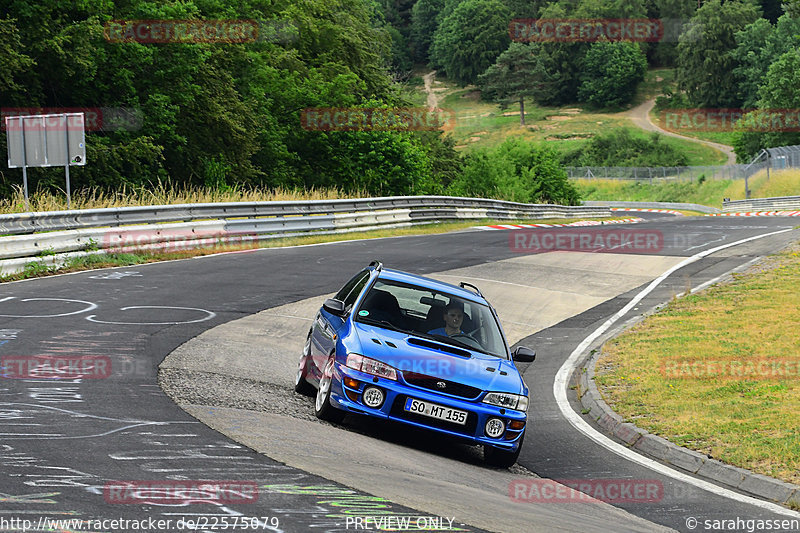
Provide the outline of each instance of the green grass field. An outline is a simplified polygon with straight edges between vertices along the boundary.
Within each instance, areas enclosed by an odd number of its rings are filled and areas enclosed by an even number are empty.
[[[701,183],[697,181],[667,182],[650,184],[645,182],[636,182],[625,180],[577,179],[572,182],[577,186],[583,200],[686,202],[721,208],[723,199],[727,197],[736,200],[745,199],[744,180],[721,180],[707,179]],[[800,195],[800,170],[772,171],[768,180],[765,170],[748,179],[748,185],[751,191],[751,198],[761,198]]]
[[[645,137],[648,133],[634,127],[632,122],[626,115],[627,111],[598,111],[575,107],[541,107],[529,101],[525,101],[525,126],[520,124],[519,104],[514,104],[504,110],[497,104],[481,100],[479,91],[474,87],[458,87],[438,74],[431,88],[438,99],[438,106],[452,111],[456,117],[453,129],[449,132],[455,139],[457,149],[466,152],[479,148],[489,148],[497,146],[510,136],[518,136],[532,141],[545,143],[561,152],[573,149],[585,143],[594,136],[617,129],[628,128],[637,136]],[[726,157],[712,148],[691,141],[665,137],[664,141],[687,155],[690,165],[709,165],[724,164]],[[659,93],[665,85],[671,83],[673,74],[671,69],[658,69],[649,72],[637,95],[637,100],[643,101]],[[407,84],[407,92],[415,105],[424,105],[425,97],[423,84]]]

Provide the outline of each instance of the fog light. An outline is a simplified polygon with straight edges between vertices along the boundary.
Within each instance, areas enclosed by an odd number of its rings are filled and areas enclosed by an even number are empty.
[[[485,434],[489,437],[494,438],[498,438],[504,434],[505,428],[505,423],[501,419],[495,418],[491,418],[486,422],[485,429]]]
[[[366,406],[373,408],[379,408],[384,402],[385,397],[384,393],[381,389],[374,387],[366,387],[363,393],[363,401]]]

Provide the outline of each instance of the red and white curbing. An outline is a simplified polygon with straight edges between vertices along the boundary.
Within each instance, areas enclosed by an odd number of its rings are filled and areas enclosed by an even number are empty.
[[[672,210],[663,209],[645,208],[613,208],[613,207],[609,209],[612,211],[623,211],[642,212],[663,213],[670,214],[678,216],[684,216],[684,214],[678,211]]]
[[[786,216],[793,217],[800,216],[800,211],[758,211],[754,212],[742,212],[722,213],[708,214],[704,216],[740,217]]]
[[[641,218],[628,218],[609,221],[599,221],[595,220],[585,221],[579,221],[571,223],[559,224],[549,224],[545,223],[539,224],[506,224],[482,226],[476,226],[475,229],[492,230],[519,229],[541,228],[560,227],[574,227],[593,226],[628,223],[636,223],[645,221]]]

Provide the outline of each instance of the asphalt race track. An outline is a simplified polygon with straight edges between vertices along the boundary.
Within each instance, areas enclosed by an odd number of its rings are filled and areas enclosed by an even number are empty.
[[[531,257],[511,250],[508,231],[474,231],[257,251],[81,273],[6,284],[0,290],[0,356],[17,362],[33,357],[81,356],[108,364],[105,374],[79,379],[52,379],[6,373],[0,384],[0,531],[109,531],[223,531],[227,530],[350,531],[378,526],[356,518],[393,519],[381,525],[397,528],[408,518],[412,530],[509,530],[496,516],[530,514],[530,530],[654,530],[703,531],[703,519],[783,519],[795,516],[707,492],[618,456],[576,430],[564,418],[555,401],[552,385],[559,368],[578,344],[668,266],[701,251],[746,238],[793,228],[797,221],[787,218],[648,217],[635,230],[661,232],[663,241],[656,258],[627,254],[598,254],[608,267],[603,273],[580,270],[584,286],[627,274],[627,264],[647,265],[612,298],[571,293],[569,301],[539,301],[536,313],[545,316],[551,303],[559,319],[523,320],[509,328],[517,340],[536,349],[540,357],[524,371],[531,392],[530,423],[519,465],[510,472],[483,468],[470,449],[432,445],[425,436],[383,434],[356,421],[341,427],[318,423],[304,411],[303,398],[281,406],[293,412],[277,412],[269,407],[269,396],[286,390],[252,368],[236,367],[236,350],[217,347],[213,365],[230,356],[228,372],[249,380],[251,391],[227,382],[226,372],[211,369],[197,378],[215,380],[224,401],[200,397],[186,399],[197,418],[207,417],[228,434],[240,434],[239,443],[199,422],[176,404],[158,387],[158,365],[176,348],[224,324],[267,310],[313,300],[335,291],[350,275],[372,260],[420,274],[449,275],[480,272],[487,285],[506,268],[531,275],[537,271],[511,268]],[[510,499],[507,480],[531,479],[530,472],[541,478],[599,480],[619,478],[657,482],[664,488],[659,501],[609,504],[563,503],[536,506]],[[673,297],[799,239],[795,230],[728,248],[688,265],[665,280],[619,323]],[[480,498],[456,501],[443,489],[420,500],[419,476],[405,478],[383,489],[360,477],[370,470],[354,467],[350,478],[344,456],[360,449],[371,469],[391,480],[394,461],[422,462],[460,479],[467,489],[505,488],[491,508],[482,508]],[[188,502],[141,495],[157,482],[197,488],[206,479],[228,488],[212,493],[195,490]],[[551,264],[547,290],[568,293],[575,280]],[[312,462],[315,455],[323,456],[336,476],[320,476]],[[264,407],[233,425],[229,416],[259,403]],[[170,528],[138,523],[110,523],[117,520],[171,520]],[[83,519],[82,527],[51,524],[46,520]],[[274,441],[279,457],[260,447],[265,435]],[[537,265],[569,253],[536,254]],[[504,321],[503,303],[489,296]],[[190,382],[178,382],[178,392],[191,390]],[[695,529],[686,526],[690,516],[701,522]],[[296,462],[310,465],[305,471],[290,465]],[[581,313],[568,315],[566,309],[581,307]]]

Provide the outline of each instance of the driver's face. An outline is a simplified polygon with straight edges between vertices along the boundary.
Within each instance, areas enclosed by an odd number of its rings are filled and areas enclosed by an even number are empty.
[[[464,316],[462,311],[455,309],[449,309],[444,314],[444,319],[447,325],[454,327],[460,327],[463,321]]]

